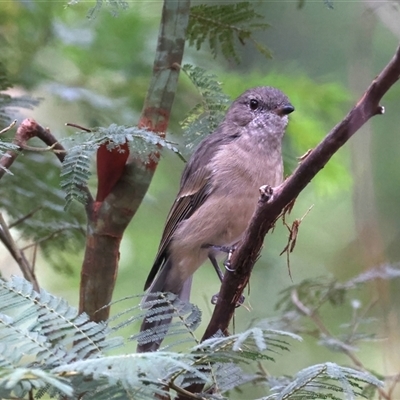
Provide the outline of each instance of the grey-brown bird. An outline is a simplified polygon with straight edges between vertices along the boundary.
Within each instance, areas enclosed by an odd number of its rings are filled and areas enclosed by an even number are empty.
[[[233,102],[220,126],[199,144],[186,166],[181,179],[180,190],[168,216],[157,255],[145,285],[148,292],[142,303],[155,298],[150,293],[159,292],[172,292],[186,302],[189,298],[192,275],[208,258],[215,260],[219,247],[230,247],[239,242],[248,225],[257,205],[260,186],[265,185],[276,187],[283,181],[283,168],[281,144],[288,121],[288,115],[295,110],[285,94],[273,87],[256,87],[246,91]],[[163,333],[170,320],[156,321],[149,322],[145,317],[140,331],[148,331],[163,327]],[[155,351],[161,343],[161,339],[147,343],[139,340],[138,351]]]

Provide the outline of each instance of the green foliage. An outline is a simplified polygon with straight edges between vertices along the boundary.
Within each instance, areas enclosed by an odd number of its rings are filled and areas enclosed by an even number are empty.
[[[187,64],[181,68],[189,78],[198,91],[201,97],[201,101],[192,109],[181,123],[183,131],[185,150],[185,154],[190,154],[203,138],[215,130],[224,117],[226,109],[230,103],[229,97],[222,91],[221,83],[217,81],[216,76],[207,72],[205,69]]]
[[[0,210],[5,211],[11,220],[10,225],[17,228],[22,232],[25,239],[32,240],[42,249],[45,256],[53,261],[53,267],[66,271],[70,269],[70,258],[61,253],[60,250],[66,250],[75,251],[83,246],[83,216],[81,210],[74,210],[67,214],[63,211],[63,192],[57,188],[59,183],[56,178],[59,168],[54,159],[48,159],[42,154],[35,153],[28,155],[20,154],[12,166],[11,171],[7,170],[8,176],[3,177],[2,185],[0,185]],[[28,97],[12,97],[0,92],[0,123],[7,123],[11,122],[10,107],[20,107],[31,108],[39,102]],[[18,151],[18,146],[14,144],[9,136],[3,134],[0,138],[0,157],[7,156],[6,151]],[[0,62],[0,90],[4,90],[12,86],[7,78],[2,64]]]
[[[145,312],[139,306],[131,307],[110,320],[113,329],[108,328],[106,324],[90,322],[85,314],[80,315],[62,299],[57,298],[43,290],[39,294],[33,291],[31,285],[22,278],[13,278],[11,282],[0,281],[0,394],[3,398],[13,396],[23,397],[32,389],[37,399],[46,394],[52,398],[57,398],[62,394],[65,399],[81,398],[88,399],[148,399],[161,395],[178,393],[192,384],[204,384],[204,397],[209,389],[218,389],[211,398],[220,398],[228,391],[236,388],[243,383],[256,381],[270,388],[271,394],[264,400],[287,399],[339,399],[338,394],[343,394],[346,400],[366,393],[363,386],[379,387],[382,383],[368,373],[327,363],[310,366],[300,371],[293,377],[279,377],[245,374],[240,365],[255,362],[272,361],[289,349],[288,340],[300,340],[297,335],[268,328],[254,327],[244,332],[226,337],[218,335],[181,353],[163,351],[141,354],[108,355],[111,349],[120,348],[124,351],[122,338],[113,336],[116,332],[142,318]],[[177,315],[177,320],[182,330],[175,329],[175,337],[185,331],[187,335],[194,337],[197,324],[188,323],[188,318]],[[186,305],[186,311],[198,318],[196,307]],[[134,296],[126,300],[137,300],[139,296]]]
[[[89,10],[87,14],[87,18],[91,20],[97,17],[102,7],[104,2],[110,7],[110,10],[113,16],[117,16],[120,10],[124,10],[128,8],[128,2],[123,0],[96,0],[96,5]],[[68,2],[68,6],[71,6],[76,4],[80,2],[80,0],[71,0]]]
[[[368,304],[362,308],[362,302],[355,297],[354,291],[358,291],[365,283],[381,279],[388,280],[400,278],[400,267],[388,264],[384,264],[359,275],[345,282],[339,282],[332,277],[322,277],[304,280],[283,290],[276,305],[276,309],[282,311],[283,317],[277,321],[266,321],[267,325],[279,329],[283,329],[298,333],[303,331],[304,326],[308,326],[312,335],[318,338],[318,343],[332,351],[348,355],[355,351],[361,343],[376,340],[376,335],[373,328],[377,323],[377,319],[368,316],[373,303]],[[341,327],[333,326],[323,324],[322,317],[335,310],[340,314]],[[346,321],[343,315],[350,315],[350,321]],[[316,332],[310,328],[310,324],[317,327]]]
[[[180,155],[177,149],[169,142],[151,131],[135,127],[120,126],[112,124],[106,128],[100,127],[86,133],[78,132],[71,140],[76,144],[70,148],[64,160],[61,175],[62,178],[61,185],[66,194],[66,207],[68,208],[74,199],[84,204],[87,199],[87,195],[86,186],[91,174],[91,159],[94,154],[102,144],[107,144],[108,150],[115,149],[124,151],[121,147],[122,144],[129,143],[131,154],[140,159],[144,163],[148,162],[151,157],[162,148],[166,148]]]
[[[251,41],[259,52],[270,58],[270,51],[259,42],[254,39],[253,34],[255,30],[264,30],[270,26],[265,23],[253,22],[256,20],[264,19],[264,17],[255,11],[254,6],[251,2],[236,2],[232,4],[214,5],[201,4],[191,7],[189,24],[187,32],[187,38],[190,45],[194,45],[198,51],[207,40],[211,51],[215,58],[220,51],[227,60],[241,61],[236,48],[237,43],[245,45],[247,41]]]
[[[278,385],[274,384],[272,391],[274,393],[266,397],[265,400],[282,400],[289,399],[293,400],[312,399],[328,399],[339,400],[343,398],[337,394],[344,394],[345,400],[352,400],[356,397],[363,397],[363,388],[365,384],[381,388],[382,382],[368,373],[358,371],[354,369],[339,366],[333,363],[324,363],[305,368],[297,373],[292,381],[288,383],[288,379],[282,378]],[[269,382],[276,383],[276,378],[272,379],[268,378]]]
[[[3,177],[0,187],[0,209],[8,215],[9,225],[17,229],[30,246],[37,244],[49,260],[54,268],[67,272],[71,271],[71,263],[75,260],[71,259],[71,254],[76,254],[78,250],[83,248],[84,242],[84,231],[85,217],[82,209],[77,207],[72,208],[66,213],[64,209],[65,201],[65,194],[59,187],[59,176],[60,166],[53,154],[33,153],[25,155],[20,154],[11,167],[12,174],[8,174]]]
[[[279,349],[287,349],[287,343],[280,337],[298,338],[294,335],[254,328],[242,334],[226,337],[218,337],[198,345],[186,354],[162,352],[141,355],[129,354],[118,356],[107,356],[106,352],[122,344],[121,338],[110,336],[111,331],[105,324],[90,322],[85,314],[80,315],[63,300],[55,297],[43,290],[39,294],[33,291],[31,285],[21,278],[14,278],[10,283],[0,281],[0,335],[2,342],[0,349],[0,392],[4,398],[13,394],[22,398],[29,390],[40,389],[37,396],[42,396],[46,391],[52,398],[62,393],[69,398],[76,398],[85,393],[84,398],[91,399],[111,398],[116,395],[125,398],[145,399],[164,393],[165,387],[173,385],[185,387],[194,381],[209,385],[211,378],[217,386],[220,379],[224,387],[228,385],[226,374],[234,370],[238,376],[238,370],[235,364],[263,358],[259,351]],[[135,318],[128,318],[116,327],[114,331],[142,316],[140,312]],[[186,328],[186,332],[193,334],[191,326],[182,321],[181,325]],[[243,376],[234,386],[244,381]],[[124,314],[125,319],[133,309]]]
[[[90,321],[85,314],[78,315],[77,310],[71,307],[63,300],[55,297],[43,290],[39,294],[33,290],[31,284],[21,278],[14,277],[10,282],[0,281],[0,335],[1,339],[0,354],[1,371],[0,376],[0,392],[2,398],[8,397],[13,393],[20,398],[33,388],[47,388],[50,384],[58,391],[70,396],[72,391],[65,379],[52,373],[51,369],[70,363],[77,359],[90,359],[97,358],[107,350],[121,344],[121,340],[117,338],[107,338],[109,330],[105,324],[97,324]]]
[[[12,85],[8,80],[4,64],[0,60],[0,131],[4,128],[11,123],[13,114],[12,109],[15,108],[33,109],[40,101],[29,96],[12,96],[3,92],[12,87]]]

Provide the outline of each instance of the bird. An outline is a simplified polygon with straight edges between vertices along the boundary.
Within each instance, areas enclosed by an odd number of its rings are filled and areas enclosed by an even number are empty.
[[[192,277],[196,270],[209,258],[215,267],[217,257],[222,249],[231,248],[240,241],[257,206],[259,188],[263,185],[278,186],[283,180],[282,141],[288,121],[288,115],[295,110],[287,96],[279,89],[268,86],[259,86],[246,91],[233,101],[224,118],[216,130],[201,141],[186,165],[181,178],[179,191],[168,215],[156,257],[145,284],[146,294],[142,301],[142,307],[146,309],[146,303],[158,297],[154,293],[167,292],[175,294],[184,302],[189,301]],[[172,319],[172,315],[162,320],[144,318],[141,327],[141,332],[152,332],[161,331],[159,339],[138,340],[138,352],[157,351]]]

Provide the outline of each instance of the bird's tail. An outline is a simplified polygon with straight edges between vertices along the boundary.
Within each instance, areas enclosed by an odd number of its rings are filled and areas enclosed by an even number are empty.
[[[174,293],[166,293],[165,283],[170,267],[168,260],[149,288],[146,294],[141,301],[141,309],[148,309],[141,325],[140,333],[137,337],[138,344],[137,349],[137,353],[157,351],[168,332],[172,320],[174,316],[180,315],[185,305],[189,301],[192,279],[192,277],[188,278]]]
[[[155,293],[153,301],[148,294],[146,297],[148,300],[145,304],[147,307],[152,304],[147,311],[140,328],[140,333],[137,339],[138,344],[137,349],[138,353],[157,351],[165,337],[166,336],[173,317],[175,313],[174,308],[174,303],[177,297],[168,293]]]

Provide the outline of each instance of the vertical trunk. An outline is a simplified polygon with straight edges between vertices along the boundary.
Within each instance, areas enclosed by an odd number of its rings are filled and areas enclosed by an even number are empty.
[[[95,201],[88,211],[88,222],[86,248],[85,255],[81,271],[80,302],[80,311],[88,313],[91,319],[95,321],[106,320],[109,315],[109,307],[103,307],[110,303],[117,275],[119,256],[119,247],[124,231],[137,210],[148,188],[157,164],[149,154],[148,162],[142,163],[132,157],[128,162],[121,177],[102,201]],[[190,0],[165,0],[163,7],[152,78],[140,120],[139,127],[146,127],[164,137],[169,122],[170,114],[175,95],[184,48],[186,32],[189,18]],[[96,313],[103,306],[102,310]]]

